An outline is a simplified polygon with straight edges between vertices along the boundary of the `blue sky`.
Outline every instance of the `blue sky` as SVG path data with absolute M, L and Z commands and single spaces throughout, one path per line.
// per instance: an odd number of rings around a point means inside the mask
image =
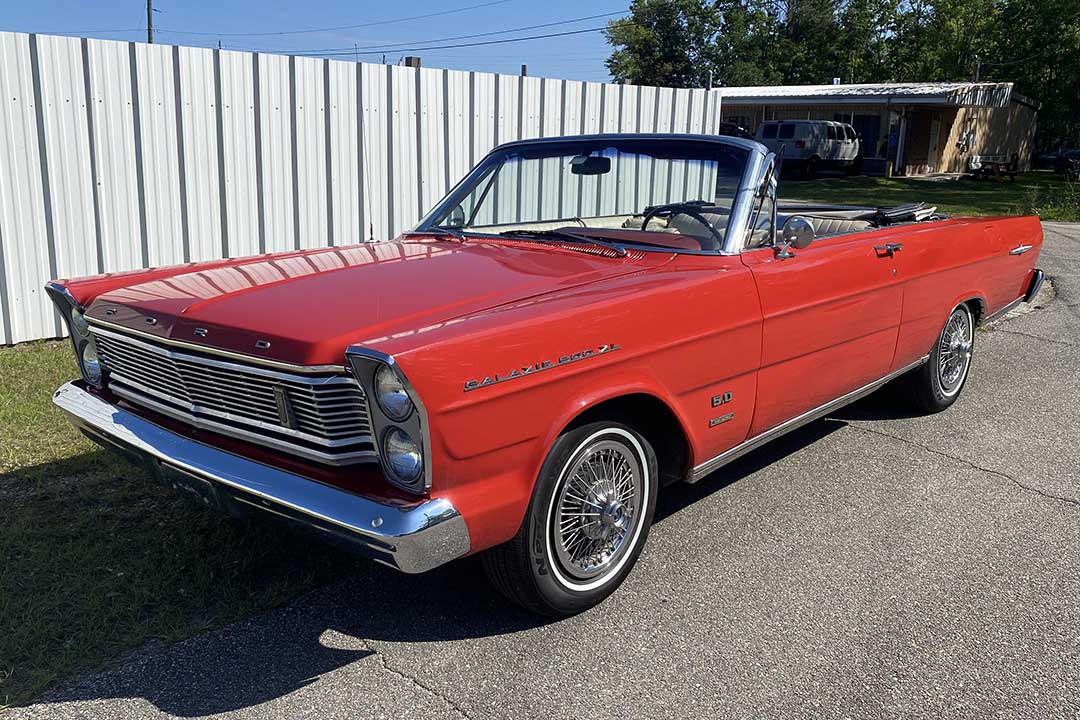
M 354 56 L 346 50 L 355 46 L 379 46 L 376 54 L 360 55 L 361 61 L 382 62 L 382 49 L 394 50 L 430 41 L 549 23 L 627 10 L 628 0 L 500 0 L 475 8 L 486 0 L 414 0 L 400 3 L 333 0 L 319 2 L 288 0 L 155 0 L 155 43 L 214 46 L 236 49 L 290 52 L 326 49 L 345 52 L 344 60 Z M 597 81 L 610 79 L 603 63 L 610 50 L 601 33 L 595 32 L 521 42 L 463 48 L 422 50 L 408 53 L 387 52 L 387 62 L 396 62 L 404 53 L 421 55 L 424 66 L 515 73 L 526 62 L 530 75 Z M 8 3 L 0 17 L 0 29 L 145 41 L 145 0 L 115 0 L 90 2 L 71 0 L 36 0 Z M 434 44 L 468 43 L 602 27 L 609 18 L 596 18 L 549 27 Z M 364 24 L 368 27 L 298 33 L 294 31 Z M 429 13 L 443 13 L 434 17 L 404 20 Z M 236 33 L 289 33 L 285 34 L 240 35 Z

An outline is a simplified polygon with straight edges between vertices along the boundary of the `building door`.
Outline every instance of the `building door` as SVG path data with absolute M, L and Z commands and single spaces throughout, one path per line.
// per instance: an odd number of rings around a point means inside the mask
M 833 118 L 840 122 L 849 122 L 855 130 L 860 140 L 861 152 L 864 157 L 884 157 L 885 151 L 885 144 L 881 142 L 882 138 L 881 131 L 881 115 L 857 114 L 852 115 L 836 113 Z
M 931 173 L 937 171 L 940 166 L 938 155 L 939 139 L 941 124 L 941 114 L 936 112 L 931 114 L 927 160 L 927 172 Z

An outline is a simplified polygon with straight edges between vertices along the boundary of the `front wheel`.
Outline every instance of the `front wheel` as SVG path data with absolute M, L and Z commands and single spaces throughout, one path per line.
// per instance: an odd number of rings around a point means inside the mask
M 483 554 L 483 565 L 494 586 L 509 599 L 536 613 L 557 617 L 575 614 L 598 604 L 621 584 L 634 565 L 648 536 L 657 500 L 657 459 L 649 442 L 629 426 L 613 421 L 600 421 L 570 429 L 557 439 L 543 465 L 523 523 L 514 539 Z
M 914 403 L 922 410 L 933 413 L 942 411 L 953 404 L 964 387 L 969 373 L 974 347 L 974 317 L 968 305 L 960 305 L 952 311 L 931 352 L 928 361 L 910 375 L 908 380 Z

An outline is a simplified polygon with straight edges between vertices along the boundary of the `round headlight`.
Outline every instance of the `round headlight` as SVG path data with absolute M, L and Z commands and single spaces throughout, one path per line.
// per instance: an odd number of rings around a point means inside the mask
M 414 439 L 405 431 L 396 427 L 391 427 L 384 435 L 382 444 L 383 456 L 386 468 L 396 481 L 407 484 L 413 484 L 420 476 L 423 469 L 423 458 L 420 448 Z
M 102 367 L 94 342 L 88 342 L 83 346 L 81 359 L 85 379 L 93 385 L 100 385 L 102 378 Z
M 89 326 L 83 314 L 73 306 L 70 310 L 70 326 L 73 332 L 82 337 L 87 337 L 89 333 Z
M 383 412 L 391 419 L 400 422 L 409 417 L 413 410 L 413 404 L 403 384 L 389 365 L 381 365 L 377 371 L 374 379 L 376 399 Z

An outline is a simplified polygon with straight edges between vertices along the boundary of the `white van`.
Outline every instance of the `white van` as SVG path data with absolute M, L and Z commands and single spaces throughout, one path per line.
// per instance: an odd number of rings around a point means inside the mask
M 801 170 L 805 177 L 814 177 L 819 169 L 839 169 L 854 175 L 861 170 L 860 140 L 852 126 L 845 123 L 821 120 L 780 120 L 763 122 L 758 128 L 754 138 L 774 152 L 779 153 L 782 145 L 784 150 L 784 168 Z

